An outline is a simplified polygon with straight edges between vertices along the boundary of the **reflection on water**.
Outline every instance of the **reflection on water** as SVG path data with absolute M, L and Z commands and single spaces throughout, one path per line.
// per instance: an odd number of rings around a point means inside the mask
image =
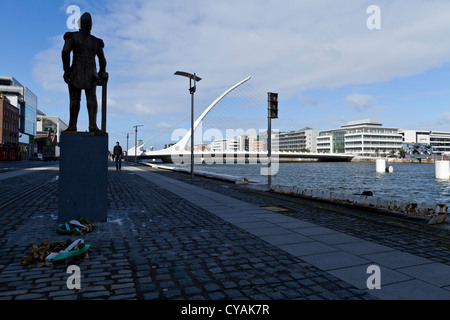
M 394 168 L 394 173 L 376 173 L 375 163 L 366 163 L 346 162 L 342 163 L 312 162 L 300 162 L 298 163 L 280 163 L 277 174 L 272 177 L 272 185 L 297 186 L 302 189 L 315 189 L 353 194 L 371 190 L 377 196 L 422 202 L 450 204 L 450 180 L 440 180 L 435 178 L 435 166 L 431 164 L 386 163 Z M 199 170 L 245 177 L 252 182 L 267 183 L 267 177 L 260 174 L 260 169 L 265 166 L 258 164 L 236 164 L 208 165 L 195 165 L 195 170 Z

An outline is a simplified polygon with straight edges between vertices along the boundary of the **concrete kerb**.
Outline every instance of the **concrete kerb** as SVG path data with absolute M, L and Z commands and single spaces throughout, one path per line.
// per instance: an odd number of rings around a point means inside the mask
M 214 173 L 205 171 L 201 171 L 195 170 L 195 175 L 214 179 L 221 180 L 226 182 L 230 182 L 236 184 L 247 184 L 250 182 L 244 177 L 238 177 L 230 175 Z M 190 173 L 190 169 L 187 169 L 178 167 L 174 167 L 163 165 L 154 164 L 145 162 L 140 162 L 141 165 L 151 166 L 150 167 L 164 170 L 168 170 L 183 173 Z

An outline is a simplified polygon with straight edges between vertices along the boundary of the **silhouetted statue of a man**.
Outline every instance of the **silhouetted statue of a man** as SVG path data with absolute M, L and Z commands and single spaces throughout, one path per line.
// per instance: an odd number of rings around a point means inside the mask
M 70 99 L 70 116 L 68 129 L 65 131 L 77 131 L 77 121 L 80 108 L 81 90 L 85 90 L 89 121 L 89 132 L 99 132 L 96 122 L 97 112 L 98 106 L 96 92 L 96 86 L 102 78 L 106 71 L 106 61 L 103 50 L 105 44 L 102 40 L 91 35 L 92 23 L 92 19 L 90 14 L 86 12 L 79 19 L 79 32 L 67 32 L 64 36 L 65 43 L 62 52 L 62 59 L 64 71 L 64 81 L 68 84 Z M 96 63 L 95 59 L 97 55 L 99 62 L 99 72 L 97 73 Z M 70 66 L 70 55 L 72 51 L 74 60 Z

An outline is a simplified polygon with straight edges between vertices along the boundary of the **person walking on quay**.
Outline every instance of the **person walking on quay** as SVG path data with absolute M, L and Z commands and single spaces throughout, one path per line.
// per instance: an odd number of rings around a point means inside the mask
M 116 171 L 119 170 L 121 170 L 121 162 L 122 152 L 123 154 L 122 148 L 119 144 L 119 142 L 116 142 L 116 146 L 113 149 L 113 159 L 115 159 Z

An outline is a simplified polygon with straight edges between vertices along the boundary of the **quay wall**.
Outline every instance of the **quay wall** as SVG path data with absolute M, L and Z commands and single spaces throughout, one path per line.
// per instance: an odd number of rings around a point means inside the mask
M 432 158 L 426 159 L 428 158 L 421 159 L 411 158 L 413 159 L 399 158 L 389 158 L 383 157 L 382 159 L 387 161 L 385 162 L 388 163 L 419 163 L 434 164 L 436 160 L 436 159 Z M 356 157 L 351 160 L 351 162 L 366 162 L 375 163 L 377 159 L 381 159 L 381 158 L 371 157 Z

